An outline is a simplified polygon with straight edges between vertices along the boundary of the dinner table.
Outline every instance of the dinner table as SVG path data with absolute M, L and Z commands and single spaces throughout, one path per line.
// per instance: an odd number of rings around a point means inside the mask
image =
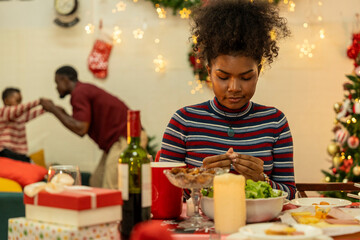
M 209 240 L 219 240 L 236 239 L 234 238 L 230 238 L 232 234 L 220 234 L 222 235 L 216 233 L 214 228 L 185 231 L 182 229 L 178 229 L 176 223 L 186 219 L 186 205 L 184 202 L 183 206 L 183 210 L 179 218 L 175 220 L 170 220 L 154 219 L 151 221 L 157 221 L 168 228 L 168 230 L 172 232 L 172 236 L 173 240 L 200 240 L 204 239 Z M 356 239 L 360 240 L 360 231 L 355 233 L 334 236 L 330 237 L 335 240 L 347 240 L 351 239 L 355 240 Z M 285 204 L 281 214 L 288 210 L 297 208 L 297 206 L 290 204 Z M 352 208 L 356 209 L 360 211 L 360 202 L 355 202 L 345 208 Z M 268 222 L 280 222 L 280 218 L 275 218 Z M 244 237 L 239 238 L 239 240 L 248 240 Z M 207 218 L 202 212 L 203 218 Z

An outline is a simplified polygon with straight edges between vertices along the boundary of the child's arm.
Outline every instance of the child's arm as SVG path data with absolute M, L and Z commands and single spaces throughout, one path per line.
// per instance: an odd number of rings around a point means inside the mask
M 39 105 L 40 101 L 41 100 L 36 100 L 34 101 L 14 106 L 6 106 L 2 108 L 0 108 L 0 121 L 10 121 L 16 119 L 26 112 L 27 112 L 31 109 Z
M 42 108 L 38 108 L 40 109 L 32 109 L 29 111 L 28 111 L 23 114 L 24 116 L 24 122 L 27 122 L 43 114 L 46 111 Z

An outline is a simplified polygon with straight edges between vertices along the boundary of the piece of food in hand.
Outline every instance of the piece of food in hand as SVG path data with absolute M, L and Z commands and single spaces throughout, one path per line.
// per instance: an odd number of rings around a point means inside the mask
M 237 153 L 234 152 L 232 147 L 228 149 L 227 153 L 231 155 L 229 156 L 231 159 L 235 159 L 237 157 Z
M 282 223 L 275 223 L 271 225 L 270 228 L 265 230 L 265 234 L 270 235 L 304 235 L 304 232 L 298 231 L 295 228 L 288 224 Z

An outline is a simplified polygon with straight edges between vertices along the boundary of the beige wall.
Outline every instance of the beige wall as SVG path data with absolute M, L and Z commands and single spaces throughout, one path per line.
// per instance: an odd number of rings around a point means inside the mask
M 80 0 L 80 8 L 78 12 L 81 22 L 72 28 L 64 29 L 52 24 L 55 16 L 52 0 L 11 1 L 0 1 L 0 68 L 1 90 L 7 86 L 16 86 L 22 89 L 25 102 L 41 97 L 47 97 L 71 112 L 69 98 L 59 99 L 54 85 L 54 70 L 62 64 L 71 64 L 78 69 L 81 80 L 96 84 L 121 98 L 132 108 L 141 110 L 143 123 L 149 134 L 156 136 L 156 142 L 160 143 L 164 129 L 173 113 L 182 106 L 201 102 L 213 97 L 211 89 L 205 89 L 204 93 L 192 95 L 188 83 L 193 77 L 186 58 L 188 50 L 188 22 L 172 16 L 169 9 L 167 19 L 160 20 L 149 2 L 141 0 L 136 4 L 129 0 L 123 0 L 127 5 L 126 11 L 114 14 L 110 12 L 118 1 L 102 0 Z M 295 13 L 281 12 L 288 17 L 293 36 L 281 45 L 280 56 L 270 69 L 265 70 L 260 79 L 254 101 L 266 105 L 275 106 L 284 112 L 288 118 L 293 135 L 295 148 L 296 181 L 321 181 L 323 177 L 320 170 L 330 167 L 329 158 L 326 152 L 326 148 L 333 136 L 331 131 L 334 119 L 333 104 L 343 99 L 342 83 L 346 80 L 344 75 L 352 72 L 352 62 L 346 56 L 346 48 L 350 43 L 352 25 L 356 11 L 360 9 L 360 1 L 354 0 L 341 1 L 335 0 L 324 0 L 321 8 L 317 7 L 317 1 L 295 0 L 296 8 Z M 44 147 L 47 163 L 78 164 L 82 170 L 91 171 L 96 165 L 101 153 L 88 137 L 80 138 L 66 129 L 49 113 L 28 124 L 27 129 L 30 153 Z M 108 78 L 104 81 L 95 79 L 87 69 L 87 59 L 97 34 L 87 35 L 83 27 L 90 22 L 97 23 L 99 18 L 103 18 L 105 30 L 109 32 L 116 23 L 122 30 L 122 44 L 114 46 L 110 57 Z M 301 24 L 319 13 L 323 16 L 326 38 L 322 41 L 315 39 L 316 31 L 302 29 Z M 317 43 L 313 59 L 299 59 L 296 44 L 302 43 L 305 37 Z M 153 60 L 160 52 L 167 61 L 166 71 L 162 73 L 155 73 Z M 147 26 L 143 40 L 135 40 L 131 34 L 134 29 L 142 26 L 145 22 Z M 160 44 L 154 44 L 154 38 L 160 38 Z

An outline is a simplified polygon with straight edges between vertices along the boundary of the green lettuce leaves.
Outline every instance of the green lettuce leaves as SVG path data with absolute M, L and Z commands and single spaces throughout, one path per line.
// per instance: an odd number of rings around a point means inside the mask
M 246 198 L 249 199 L 265 198 L 276 197 L 282 196 L 282 191 L 280 190 L 273 190 L 270 184 L 266 182 L 262 181 L 254 182 L 253 180 L 249 179 L 246 182 L 245 190 Z M 202 195 L 208 197 L 213 198 L 213 187 L 208 187 L 210 188 L 203 188 L 201 191 Z
M 272 188 L 269 183 L 262 181 L 254 182 L 253 180 L 249 179 L 246 182 L 245 191 L 247 200 L 248 199 L 267 198 L 274 197 L 278 197 L 282 195 L 282 191 L 281 190 L 275 191 Z

